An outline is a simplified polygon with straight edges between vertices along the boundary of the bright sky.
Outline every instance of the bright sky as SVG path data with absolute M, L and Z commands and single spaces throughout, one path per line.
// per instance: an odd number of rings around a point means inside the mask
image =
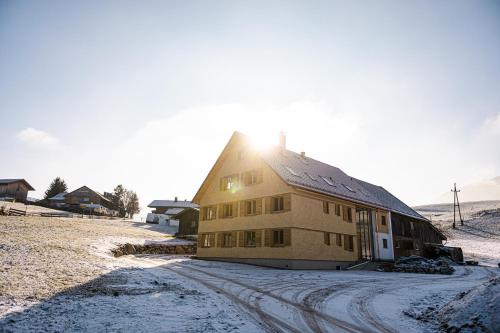
M 429 203 L 452 187 L 452 183 L 465 184 L 500 175 L 500 2 L 490 1 L 337 1 L 7 1 L 0 2 L 0 178 L 25 178 L 38 190 L 29 196 L 40 197 L 54 177 L 63 176 L 72 190 L 85 184 L 100 192 L 112 190 L 119 183 L 138 192 L 143 208 L 153 199 L 191 199 L 235 129 L 275 144 L 280 130 L 286 131 L 289 148 L 343 169 L 348 174 L 382 186 L 411 205 Z

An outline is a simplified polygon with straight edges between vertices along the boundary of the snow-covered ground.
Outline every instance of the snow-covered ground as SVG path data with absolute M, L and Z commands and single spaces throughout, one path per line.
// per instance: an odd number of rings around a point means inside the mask
M 453 217 L 453 204 L 440 204 L 415 207 L 418 212 L 424 216 L 432 220 L 434 224 L 441 228 L 448 238 L 447 245 L 461 247 L 466 258 L 478 260 L 480 264 L 498 267 L 498 263 L 500 263 L 500 201 L 480 201 L 478 202 L 469 202 L 461 203 L 461 211 L 464 222 L 463 226 L 459 221 L 459 215 L 457 210 L 456 215 L 456 229 L 452 229 Z
M 198 260 L 179 255 L 144 255 L 112 257 L 109 250 L 122 242 L 143 243 L 150 241 L 177 242 L 157 231 L 148 230 L 138 223 L 95 220 L 47 219 L 0 217 L 0 327 L 0 332 L 49 331 L 168 332 L 435 332 L 441 324 L 439 321 L 415 319 L 430 307 L 438 309 L 453 303 L 458 295 L 478 288 L 500 274 L 499 268 L 457 266 L 453 276 L 359 271 L 297 271 L 274 269 L 238 264 Z M 498 312 L 498 303 L 492 308 Z

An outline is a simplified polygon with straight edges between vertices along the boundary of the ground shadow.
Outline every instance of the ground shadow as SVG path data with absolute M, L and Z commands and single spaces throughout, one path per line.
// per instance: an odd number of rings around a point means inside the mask
M 214 296 L 210 297 L 204 289 L 199 286 L 179 282 L 183 277 L 155 266 L 154 268 L 124 268 L 116 270 L 85 283 L 66 290 L 21 311 L 9 314 L 0 319 L 0 332 L 107 332 L 124 331 L 147 332 L 197 332 L 234 330 L 237 325 L 245 325 L 223 317 L 228 313 L 223 309 L 224 301 L 214 302 Z M 188 290 L 187 285 L 193 288 Z

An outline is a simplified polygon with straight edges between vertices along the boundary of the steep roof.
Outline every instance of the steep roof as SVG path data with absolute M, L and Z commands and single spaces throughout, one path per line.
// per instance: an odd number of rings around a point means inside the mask
M 198 205 L 189 201 L 185 201 L 165 200 L 154 200 L 147 206 L 150 208 L 194 208 L 198 207 Z
M 387 207 L 393 211 L 398 213 L 419 219 L 423 220 L 427 220 L 426 218 L 419 214 L 414 210 L 403 202 L 394 196 L 384 188 L 381 186 L 374 185 L 364 181 L 356 179 L 356 181 L 363 185 L 366 188 L 381 202 Z
M 427 220 L 382 187 L 365 182 L 350 176 L 338 168 L 294 152 L 289 150 L 284 150 L 276 148 L 265 152 L 261 154 L 265 162 L 289 185 L 301 187 L 306 189 L 323 193 L 345 199 L 386 209 L 421 220 Z
M 429 221 L 416 212 L 396 197 L 382 187 L 360 180 L 350 176 L 338 168 L 294 152 L 276 147 L 260 153 L 265 163 L 269 165 L 279 177 L 289 185 L 360 203 L 379 208 L 387 209 L 403 215 L 425 221 Z M 248 137 L 242 133 L 234 132 L 233 134 L 194 197 L 192 201 L 197 201 L 206 187 L 209 180 L 215 174 L 215 170 L 223 163 L 224 157 L 232 145 L 238 142 L 249 142 Z M 157 201 L 153 201 L 148 207 L 166 207 L 152 205 Z
M 18 182 L 22 182 L 27 186 L 29 190 L 34 191 L 35 189 L 24 179 L 0 179 L 0 184 L 9 184 Z

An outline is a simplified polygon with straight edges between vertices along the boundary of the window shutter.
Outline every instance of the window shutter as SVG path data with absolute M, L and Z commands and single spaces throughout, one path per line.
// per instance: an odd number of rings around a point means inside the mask
M 215 233 L 210 233 L 209 236 L 210 238 L 209 239 L 211 248 L 213 246 L 215 246 Z
M 240 176 L 239 174 L 235 174 L 231 176 L 233 181 L 234 178 L 234 186 L 235 188 L 239 187 L 240 180 Z
M 256 235 L 255 239 L 256 247 L 261 247 L 262 245 L 261 246 L 262 238 L 262 230 L 257 230 L 255 231 Z
M 291 244 L 291 229 L 287 228 L 289 229 L 284 229 L 283 232 L 284 242 L 284 246 L 290 246 Z
M 271 212 L 271 205 L 272 197 L 266 197 L 265 200 L 265 213 L 268 214 Z
M 225 185 L 224 187 L 225 179 L 226 178 L 220 178 L 220 190 L 223 191 L 225 190 Z
M 283 194 L 284 211 L 290 211 L 291 209 L 291 194 L 289 193 L 284 195 Z
M 239 202 L 237 201 L 236 201 L 232 203 L 232 216 L 234 217 L 238 217 L 238 206 Z
M 257 174 L 257 184 L 262 183 L 263 181 L 263 169 L 258 169 Z
M 201 234 L 199 238 L 198 236 L 198 243 L 197 241 L 198 245 L 197 243 L 198 248 L 201 248 L 203 246 L 204 240 L 206 235 L 205 234 Z
M 262 214 L 262 198 L 258 198 L 257 200 L 256 198 L 256 214 L 258 215 Z
M 240 201 L 240 216 L 246 216 L 246 201 Z
M 348 235 L 344 235 L 343 239 L 344 238 L 343 242 L 344 240 L 344 250 L 347 250 L 348 252 L 349 248 L 349 238 L 348 240 L 349 236 Z
M 202 221 L 206 220 L 206 207 L 202 207 L 201 210 L 200 218 Z
M 268 229 L 264 230 L 264 246 L 268 247 L 271 246 L 271 236 L 272 230 Z
M 214 211 L 214 219 L 217 219 L 219 217 L 220 219 L 220 216 L 216 215 L 220 212 L 218 209 L 217 205 L 216 205 L 212 206 L 212 207 Z
M 346 206 L 342 206 L 342 216 L 344 221 L 347 221 L 347 208 Z
M 222 247 L 223 243 L 223 235 L 225 234 L 221 233 L 217 233 L 217 246 L 215 247 L 220 247 L 218 248 Z
M 238 234 L 238 246 L 240 247 L 244 247 L 244 231 L 239 231 Z
M 324 241 L 325 245 L 330 245 L 330 233 L 326 232 L 324 232 Z
M 225 218 L 224 213 L 224 204 L 219 204 L 219 207 L 217 208 L 219 211 L 220 217 L 221 219 Z
M 231 247 L 236 247 L 237 243 L 237 232 L 233 231 L 232 233 L 231 231 Z

